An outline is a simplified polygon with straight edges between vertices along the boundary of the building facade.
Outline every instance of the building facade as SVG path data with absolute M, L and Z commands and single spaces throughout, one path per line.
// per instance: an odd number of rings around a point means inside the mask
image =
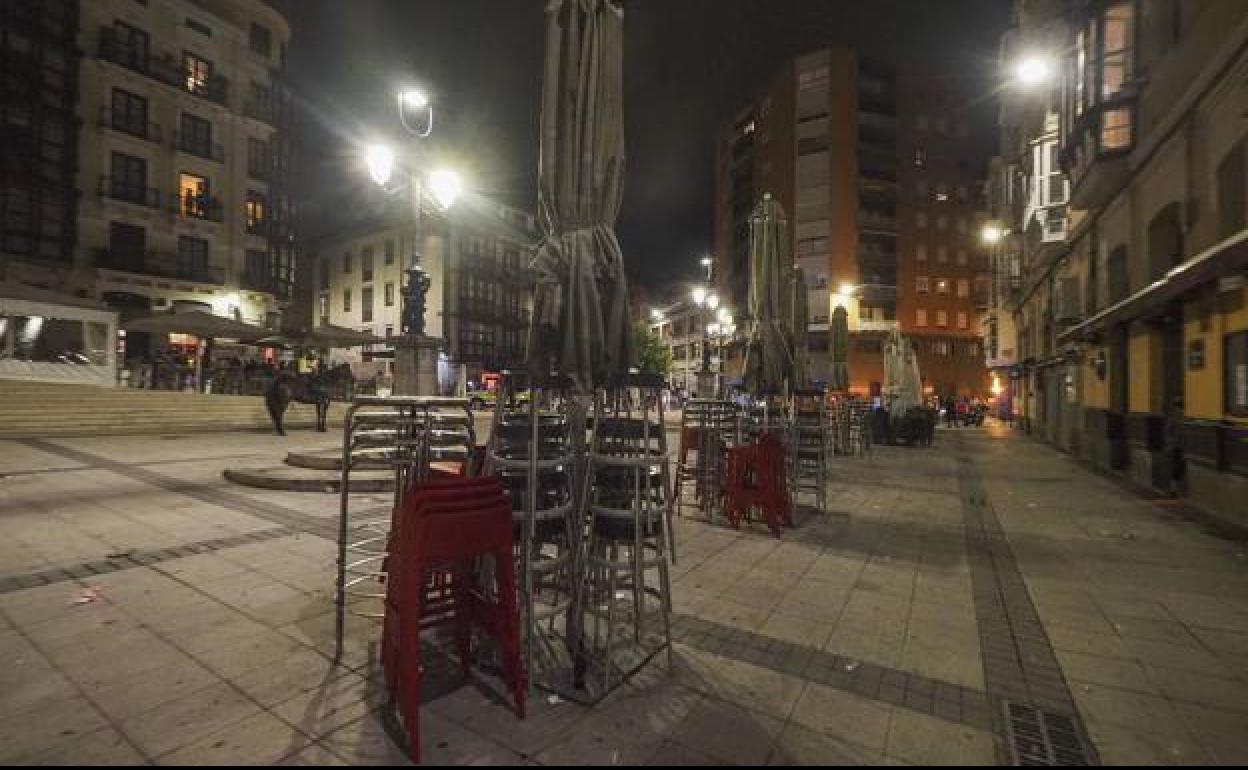
M 0 280 L 22 281 L 32 266 L 40 267 L 38 281 L 46 286 L 64 279 L 73 267 L 76 243 L 78 126 L 76 115 L 78 94 L 79 52 L 76 42 L 79 8 L 77 0 L 51 0 L 41 3 L 7 2 L 0 5 L 0 69 L 6 82 L 0 94 Z
M 426 297 L 425 334 L 443 340 L 443 355 L 439 375 L 444 386 L 466 376 L 469 381 L 480 382 L 482 374 L 524 364 L 534 276 L 528 266 L 537 229 L 533 215 L 494 203 L 486 210 L 464 203 L 447 213 L 425 205 L 419 221 L 412 221 L 409 208 L 383 215 L 380 222 L 364 223 L 315 245 L 310 258 L 315 266 L 317 294 L 315 313 L 318 323 L 345 326 L 387 338 L 401 334 L 401 294 L 409 269 L 419 267 L 429 275 L 432 284 Z M 363 377 L 393 372 L 394 344 L 380 345 L 336 353 Z
M 1056 110 L 1047 109 L 1038 133 L 1034 121 L 1026 132 L 1041 138 L 1051 135 L 1049 112 L 1056 112 L 1058 159 L 1070 183 L 1066 237 L 1053 258 L 1021 265 L 1020 296 L 1014 314 L 1028 426 L 1053 444 L 1144 485 L 1186 495 L 1205 508 L 1245 522 L 1243 500 L 1248 491 L 1248 195 L 1245 193 L 1248 94 L 1241 87 L 1248 72 L 1248 6 L 1235 0 L 1114 0 L 1109 2 L 1017 2 L 1020 40 L 1028 30 L 1049 24 L 1060 32 L 1060 45 L 1046 50 L 1064 51 Z
M 839 305 L 847 309 L 851 336 L 849 355 L 852 390 L 877 394 L 883 381 L 882 341 L 893 328 L 915 337 L 921 369 L 931 390 L 948 394 L 980 392 L 984 384 L 978 313 L 986 290 L 986 268 L 974 237 L 979 157 L 946 86 L 916 78 L 917 67 L 901 69 L 837 47 L 808 52 L 785 65 L 756 98 L 719 131 L 716 154 L 715 253 L 719 291 L 740 314 L 746 308 L 750 212 L 766 192 L 772 194 L 789 214 L 794 264 L 804 272 L 809 292 L 809 345 L 813 378 L 824 381 L 830 368 L 829 349 L 830 318 Z
M 292 289 L 295 257 L 291 207 L 286 179 L 290 164 L 287 98 L 282 78 L 290 33 L 287 19 L 272 4 L 258 0 L 95 0 L 77 5 L 75 47 L 83 53 L 75 74 L 74 108 L 79 124 L 75 146 L 77 209 L 69 226 L 76 235 L 71 257 L 52 261 L 38 255 L 10 259 L 10 272 L 16 281 L 101 299 L 127 317 L 180 308 L 202 309 L 275 328 Z M 5 7 L 51 5 L 16 3 Z

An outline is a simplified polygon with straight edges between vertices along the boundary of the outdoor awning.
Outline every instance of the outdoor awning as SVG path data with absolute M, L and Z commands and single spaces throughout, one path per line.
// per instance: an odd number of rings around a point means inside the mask
M 387 343 L 386 338 L 349 328 L 333 325 L 322 325 L 314 328 L 305 328 L 277 335 L 269 335 L 258 340 L 259 344 L 280 346 L 319 348 L 344 348 Z
M 1227 276 L 1248 268 L 1248 228 L 1227 238 L 1193 258 L 1168 271 L 1165 276 L 1128 297 L 1101 311 L 1087 320 L 1060 333 L 1057 338 L 1062 342 L 1078 339 L 1116 324 L 1159 311 L 1172 301 L 1221 277 Z
M 201 311 L 190 311 L 177 313 L 164 313 L 127 321 L 121 327 L 130 332 L 164 334 L 177 333 L 194 335 L 198 337 L 235 339 L 245 341 L 253 341 L 271 334 L 269 329 Z

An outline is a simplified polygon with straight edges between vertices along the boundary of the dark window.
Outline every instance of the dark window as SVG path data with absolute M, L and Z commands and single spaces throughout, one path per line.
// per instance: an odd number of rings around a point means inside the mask
M 361 294 L 361 309 L 363 322 L 371 322 L 373 319 L 373 287 L 363 287 Z
M 112 197 L 139 203 L 147 203 L 146 163 L 144 159 L 113 151 L 111 159 L 111 188 L 110 193 Z
M 208 240 L 189 236 L 179 236 L 178 243 L 177 261 L 178 273 L 183 276 L 201 276 L 207 273 L 208 263 Z
M 384 292 L 384 305 L 391 308 L 394 304 L 394 292 L 395 284 L 391 282 L 385 283 Z
M 262 140 L 248 137 L 248 174 L 254 178 L 263 179 L 268 179 L 270 165 L 268 144 Z
M 351 312 L 351 288 L 346 288 L 343 292 L 343 312 Z
M 372 246 L 366 246 L 362 248 L 361 261 L 361 265 L 362 281 L 368 282 L 373 280 L 374 254 Z
M 329 288 L 330 282 L 329 272 L 330 268 L 329 262 L 326 258 L 319 261 L 319 289 L 326 290 Z
M 1129 277 L 1127 259 L 1127 249 L 1126 245 L 1120 245 L 1111 251 L 1108 258 L 1108 276 L 1109 304 L 1114 304 L 1126 298 L 1129 291 Z
M 1248 204 L 1245 181 L 1245 158 L 1244 141 L 1240 140 L 1219 164 L 1217 170 L 1217 199 L 1219 228 L 1218 233 L 1220 238 L 1227 238 L 1245 229 L 1246 208 Z
M 209 121 L 187 113 L 183 113 L 180 120 L 179 149 L 203 157 L 212 157 L 212 126 Z
M 117 48 L 116 53 L 118 62 L 132 69 L 145 70 L 149 59 L 150 44 L 148 35 L 145 31 L 119 21 L 114 21 L 113 34 Z
M 112 92 L 111 113 L 111 127 L 115 129 L 142 137 L 147 137 L 147 99 L 118 88 L 114 88 Z
M 1224 411 L 1228 414 L 1239 417 L 1248 417 L 1248 330 L 1224 336 Z
M 127 223 L 111 222 L 109 237 L 109 267 L 134 271 L 139 271 L 143 270 L 144 253 L 146 249 L 146 235 L 144 227 Z
M 266 27 L 256 23 L 250 24 L 249 41 L 249 46 L 252 51 L 269 57 L 271 49 L 271 31 Z
M 352 256 L 350 251 L 345 251 L 342 258 L 343 272 L 345 274 L 350 274 L 352 271 Z

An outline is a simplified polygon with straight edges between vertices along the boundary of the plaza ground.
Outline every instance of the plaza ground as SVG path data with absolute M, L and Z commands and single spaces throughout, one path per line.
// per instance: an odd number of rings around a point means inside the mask
M 941 431 L 932 450 L 879 447 L 867 458 L 835 458 L 827 513 L 804 517 L 781 537 L 680 518 L 676 528 L 674 670 L 659 660 L 594 708 L 532 695 L 527 719 L 519 722 L 483 685 L 431 688 L 422 712 L 423 748 L 427 763 L 757 764 L 991 764 L 1009 761 L 1013 747 L 1003 709 L 1009 703 L 1074 716 L 1100 763 L 1237 764 L 1248 760 L 1248 545 L 1190 522 L 1166 502 L 1148 501 L 1000 425 Z M 394 763 L 403 757 L 387 733 L 373 622 L 352 621 L 344 666 L 332 665 L 335 495 L 249 490 L 222 480 L 223 468 L 248 462 L 276 462 L 288 448 L 330 448 L 336 438 L 300 431 L 285 439 L 256 433 L 0 441 L 0 763 Z M 384 507 L 388 495 L 362 495 L 360 505 Z

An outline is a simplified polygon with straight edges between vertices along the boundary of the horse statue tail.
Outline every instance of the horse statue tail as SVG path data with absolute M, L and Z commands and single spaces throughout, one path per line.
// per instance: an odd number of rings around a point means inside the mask
M 292 398 L 292 389 L 289 375 L 285 373 L 277 373 L 265 388 L 265 403 L 276 433 L 282 436 L 286 435 L 282 423 L 283 416 Z

